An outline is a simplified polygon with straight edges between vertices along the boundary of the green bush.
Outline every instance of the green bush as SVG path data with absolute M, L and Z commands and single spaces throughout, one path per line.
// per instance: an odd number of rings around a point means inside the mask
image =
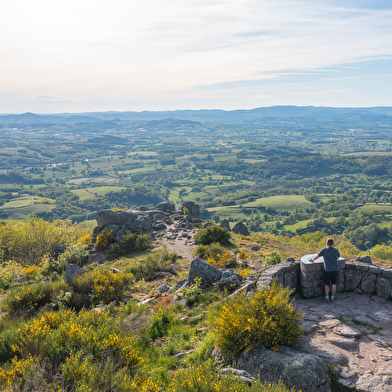
M 66 269 L 69 264 L 75 264 L 81 266 L 83 266 L 87 259 L 87 253 L 84 246 L 75 246 L 67 249 L 63 254 L 59 255 L 57 260 L 53 260 L 48 257 L 44 258 L 41 264 L 42 268 L 43 275 L 48 276 L 54 273 L 61 274 Z
M 154 341 L 159 338 L 166 336 L 168 332 L 170 326 L 174 320 L 174 316 L 173 312 L 169 309 L 165 307 L 161 307 L 155 312 L 151 318 L 149 327 L 146 331 L 146 336 L 149 341 Z
M 228 244 L 231 237 L 230 233 L 226 229 L 216 225 L 212 225 L 204 228 L 197 232 L 194 238 L 196 243 L 204 245 L 208 245 L 217 242 L 221 244 L 221 245 Z
M 391 261 L 392 259 L 392 247 L 385 245 L 376 245 L 371 251 L 371 256 L 377 258 L 384 260 L 388 260 Z
M 129 252 L 142 251 L 147 249 L 151 247 L 151 236 L 147 234 L 130 233 L 132 234 L 124 234 L 120 242 L 112 245 L 112 247 L 106 253 L 113 256 L 117 256 L 122 253 Z
M 128 284 L 132 284 L 134 280 L 133 274 L 127 273 L 115 273 L 107 269 L 103 269 L 99 270 L 95 270 L 79 275 L 71 281 L 71 286 L 75 294 L 80 294 L 75 298 L 76 304 L 71 297 L 68 301 L 70 307 L 79 308 L 79 303 L 82 298 L 84 298 L 84 306 L 86 307 L 92 303 L 102 302 L 107 304 L 113 301 L 121 301 L 124 296 L 124 286 Z
M 212 243 L 209 245 L 199 245 L 196 250 L 196 256 L 202 259 L 207 259 L 211 258 L 215 259 L 219 256 L 217 255 L 222 255 L 226 253 L 227 249 L 220 244 L 219 242 L 214 242 L 216 243 Z
M 162 251 L 161 254 L 161 263 L 165 265 L 169 264 L 174 263 L 177 261 L 177 256 L 178 256 L 176 252 L 169 252 L 166 246 L 165 246 Z
M 50 303 L 52 299 L 52 293 L 66 287 L 65 282 L 57 282 L 59 283 L 49 284 L 39 283 L 32 285 L 19 287 L 13 290 L 4 297 L 1 304 L 1 309 L 7 312 L 14 313 L 20 311 L 32 314 L 45 305 Z
M 232 375 L 221 375 L 211 362 L 207 362 L 207 363 L 196 365 L 186 369 L 182 369 L 174 373 L 174 375 L 170 392 L 192 392 L 196 391 L 201 392 L 294 392 L 296 388 L 288 389 L 282 382 L 274 383 L 261 383 L 259 379 L 253 382 L 251 387 L 250 387 L 238 378 Z
M 197 277 L 196 277 L 194 282 L 189 288 L 185 288 L 181 289 L 181 291 L 185 298 L 185 305 L 188 306 L 192 306 L 196 303 L 198 302 L 202 293 L 201 284 L 201 278 Z
M 272 251 L 265 257 L 265 261 L 264 265 L 267 266 L 278 264 L 282 261 L 281 256 L 278 251 Z
M 165 257 L 162 257 L 158 254 L 154 254 L 148 253 L 145 257 L 137 259 L 131 259 L 130 263 L 127 267 L 124 272 L 133 274 L 136 280 L 138 280 L 142 278 L 148 281 L 154 278 L 155 273 L 161 271 L 169 271 L 176 276 L 177 273 L 169 266 L 167 261 L 165 261 Z
M 303 331 L 300 326 L 300 319 L 302 315 L 298 312 L 291 302 L 289 297 L 292 292 L 289 288 L 278 285 L 274 282 L 271 287 L 257 292 L 252 296 L 238 295 L 229 298 L 226 302 L 222 303 L 212 312 L 211 322 L 217 337 L 217 344 L 224 354 L 229 357 L 237 358 L 244 349 L 251 347 L 264 347 L 275 349 L 277 345 L 291 345 L 299 338 Z

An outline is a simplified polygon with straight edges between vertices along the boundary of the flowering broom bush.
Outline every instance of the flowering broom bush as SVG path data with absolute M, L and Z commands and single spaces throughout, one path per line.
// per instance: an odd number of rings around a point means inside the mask
M 113 301 L 122 301 L 124 294 L 124 289 L 125 285 L 134 283 L 134 277 L 132 273 L 115 273 L 107 269 L 103 269 L 99 270 L 94 270 L 77 276 L 72 282 L 73 290 L 77 293 L 84 294 L 88 303 L 88 298 L 93 300 L 93 302 L 102 302 L 107 304 Z
M 34 285 L 23 286 L 15 289 L 8 293 L 4 298 L 1 305 L 1 309 L 7 312 L 12 313 L 20 311 L 32 314 L 45 305 L 51 302 L 52 293 L 58 290 L 65 288 L 67 285 L 63 282 L 59 282 L 52 284 L 38 283 Z
M 244 349 L 251 347 L 264 347 L 277 350 L 277 345 L 291 345 L 299 338 L 303 331 L 300 326 L 300 319 L 302 316 L 293 305 L 289 297 L 292 292 L 289 288 L 278 285 L 274 282 L 271 288 L 258 291 L 251 297 L 247 297 L 244 295 L 236 295 L 218 306 L 212 313 L 211 322 L 217 337 L 217 345 L 226 356 L 237 358 Z
M 170 392 L 192 392 L 196 391 L 201 392 L 294 392 L 295 388 L 289 389 L 281 382 L 275 384 L 267 383 L 261 383 L 259 379 L 253 382 L 251 387 L 250 387 L 238 378 L 232 375 L 226 375 L 220 374 L 218 370 L 210 363 L 196 365 L 189 368 L 180 370 L 175 372 L 172 385 Z
M 119 329 L 116 321 L 109 311 L 101 312 L 82 311 L 78 314 L 70 310 L 63 309 L 57 312 L 48 312 L 30 321 L 10 325 L 0 333 L 0 388 L 4 388 L 16 382 L 19 386 L 23 381 L 25 370 L 35 365 L 37 356 L 46 364 L 40 371 L 48 371 L 48 375 L 61 367 L 64 380 L 64 390 L 113 390 L 102 385 L 103 381 L 113 385 L 122 382 L 130 384 L 135 367 L 142 364 L 143 360 L 139 351 L 135 345 L 135 339 L 122 333 Z M 106 371 L 113 378 L 113 369 L 117 370 L 118 379 L 103 380 Z M 28 359 L 20 361 L 18 357 L 27 357 Z M 104 368 L 99 367 L 99 362 L 104 363 Z M 130 388 L 125 390 L 138 390 Z

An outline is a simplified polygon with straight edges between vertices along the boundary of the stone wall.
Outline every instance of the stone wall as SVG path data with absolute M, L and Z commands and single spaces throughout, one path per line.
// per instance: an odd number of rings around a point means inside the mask
M 300 263 L 300 286 L 299 288 L 302 295 L 307 298 L 324 295 L 323 270 L 323 262 L 306 263 L 301 260 Z M 346 276 L 345 265 L 346 261 L 343 259 L 338 260 L 340 276 L 337 291 L 343 291 L 345 288 L 345 274 Z
M 319 262 L 309 263 L 305 263 L 299 259 L 292 262 L 287 261 L 273 266 L 268 267 L 258 276 L 257 286 L 260 290 L 263 287 L 271 285 L 273 279 L 276 279 L 278 284 L 291 287 L 301 293 L 303 297 L 308 298 L 324 295 L 324 285 L 322 280 L 323 268 L 323 263 Z M 392 297 L 392 267 L 382 267 L 369 264 L 363 262 L 340 259 L 339 264 L 340 276 L 337 291 L 354 291 L 360 293 L 374 293 L 379 296 L 387 299 Z

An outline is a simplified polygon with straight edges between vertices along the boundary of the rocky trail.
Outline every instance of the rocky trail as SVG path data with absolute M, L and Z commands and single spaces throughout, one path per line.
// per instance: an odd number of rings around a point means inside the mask
M 296 299 L 296 307 L 304 314 L 303 327 L 305 334 L 295 348 L 299 351 L 314 354 L 327 361 L 334 364 L 340 375 L 340 382 L 351 387 L 356 387 L 358 391 L 377 392 L 392 391 L 392 302 L 379 297 L 366 294 L 353 293 L 338 293 L 335 303 L 324 303 L 322 297 L 310 299 L 303 299 L 298 295 Z

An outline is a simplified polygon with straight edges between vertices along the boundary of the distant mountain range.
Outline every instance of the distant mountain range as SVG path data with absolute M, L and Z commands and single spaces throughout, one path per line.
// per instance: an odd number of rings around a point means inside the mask
M 345 108 L 321 107 L 305 106 L 307 107 L 289 106 L 273 106 L 271 107 L 264 107 L 247 110 L 235 110 L 231 111 L 219 110 L 186 110 L 164 111 L 120 112 L 111 111 L 107 112 L 67 113 L 58 114 L 40 115 L 32 113 L 0 115 L 0 122 L 11 124 L 47 124 L 70 123 L 87 123 L 101 121 L 114 121 L 118 120 L 127 121 L 146 121 L 170 119 L 200 122 L 237 123 L 252 123 L 281 120 L 286 121 L 290 120 L 319 121 L 346 121 L 385 122 L 392 123 L 392 107 Z

